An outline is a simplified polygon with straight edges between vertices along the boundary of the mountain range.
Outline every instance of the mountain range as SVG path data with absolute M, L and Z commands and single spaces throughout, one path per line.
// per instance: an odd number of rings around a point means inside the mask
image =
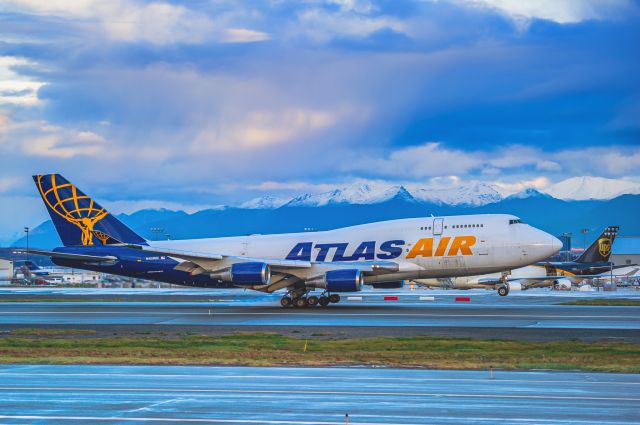
M 530 224 L 557 235 L 567 232 L 577 235 L 573 245 L 580 246 L 593 236 L 580 234 L 583 229 L 596 232 L 608 225 L 620 225 L 622 235 L 640 235 L 640 222 L 635 211 L 640 211 L 640 185 L 625 181 L 590 177 L 578 177 L 550 186 L 543 192 L 531 188 L 509 195 L 497 187 L 481 182 L 474 182 L 451 189 L 429 189 L 379 183 L 357 184 L 318 194 L 306 194 L 288 199 L 269 197 L 258 198 L 236 206 L 217 207 L 192 213 L 162 209 L 145 209 L 129 214 L 117 215 L 120 219 L 144 237 L 151 240 L 168 237 L 175 239 L 240 235 L 259 233 L 297 232 L 328 229 L 374 221 L 423 216 L 427 222 L 431 215 L 502 213 L 515 214 Z M 61 243 L 50 220 L 31 230 L 30 246 L 48 249 Z M 20 238 L 12 246 L 24 246 L 27 240 Z

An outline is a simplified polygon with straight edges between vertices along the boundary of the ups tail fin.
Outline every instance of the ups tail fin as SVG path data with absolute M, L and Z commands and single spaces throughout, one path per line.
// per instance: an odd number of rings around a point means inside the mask
M 36 185 L 61 239 L 65 246 L 92 245 L 104 245 L 116 243 L 146 244 L 146 241 L 96 202 L 59 174 L 48 174 L 33 176 Z
M 611 254 L 611 249 L 620 226 L 608 226 L 602 233 L 582 254 L 575 262 L 581 263 L 602 262 L 608 262 Z

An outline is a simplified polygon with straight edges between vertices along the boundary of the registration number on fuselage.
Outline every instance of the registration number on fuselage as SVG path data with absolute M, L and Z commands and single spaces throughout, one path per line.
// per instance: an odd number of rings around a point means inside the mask
M 383 242 L 378 245 L 377 241 L 362 241 L 351 253 L 349 249 L 349 243 L 325 243 L 303 242 L 297 243 L 286 257 L 287 260 L 312 261 L 312 251 L 318 251 L 313 261 L 332 261 L 336 262 L 343 261 L 371 261 L 376 259 L 387 260 L 399 258 L 406 249 L 406 259 L 412 259 L 418 257 L 433 257 L 467 255 L 473 255 L 472 247 L 476 244 L 476 236 L 460 236 L 450 237 L 446 236 L 438 239 L 430 238 L 421 238 L 414 245 L 408 244 L 403 240 L 392 240 Z

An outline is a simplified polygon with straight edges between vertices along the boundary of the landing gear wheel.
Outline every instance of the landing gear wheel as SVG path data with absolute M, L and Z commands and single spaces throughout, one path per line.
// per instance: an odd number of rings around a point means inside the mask
M 509 288 L 506 286 L 500 286 L 497 291 L 500 296 L 504 296 L 508 295 L 509 291 Z
M 295 298 L 297 299 L 293 300 L 294 304 L 294 306 L 298 308 L 302 308 L 307 307 L 307 299 L 303 297 L 299 298 Z
M 332 303 L 338 303 L 340 300 L 340 296 L 337 294 L 331 294 L 329 297 L 329 301 Z
M 321 296 L 318 301 L 319 305 L 323 307 L 324 307 L 328 306 L 330 302 L 329 298 L 325 296 Z
M 318 297 L 314 296 L 310 296 L 308 297 L 307 298 L 307 304 L 312 307 L 317 305 L 319 302 L 319 301 Z
M 280 299 L 281 306 L 286 308 L 291 307 L 293 302 L 291 298 L 287 296 L 285 296 Z

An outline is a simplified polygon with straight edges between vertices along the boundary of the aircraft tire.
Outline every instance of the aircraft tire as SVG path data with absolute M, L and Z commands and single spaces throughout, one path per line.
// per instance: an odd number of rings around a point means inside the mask
M 293 302 L 291 298 L 287 296 L 285 296 L 281 298 L 280 302 L 282 307 L 286 308 L 291 307 Z
M 507 296 L 509 293 L 509 288 L 506 286 L 500 286 L 497 290 L 497 291 L 500 296 Z
M 340 300 L 340 296 L 337 294 L 331 294 L 329 297 L 329 301 L 332 303 L 338 303 Z
M 303 308 L 308 306 L 307 300 L 305 297 L 301 297 L 293 300 L 294 306 L 297 308 Z
M 307 298 L 307 302 L 308 306 L 312 307 L 318 305 L 319 301 L 318 297 L 316 296 L 310 296 L 308 297 Z
M 320 306 L 324 307 L 328 306 L 330 302 L 328 297 L 324 296 L 321 296 L 318 301 L 318 302 Z

